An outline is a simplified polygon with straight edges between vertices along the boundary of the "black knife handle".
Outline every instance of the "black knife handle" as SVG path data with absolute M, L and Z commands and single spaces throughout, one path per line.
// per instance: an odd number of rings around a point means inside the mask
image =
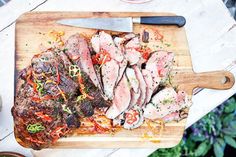
M 184 17 L 182 16 L 150 16 L 148 17 L 142 17 L 140 18 L 140 22 L 141 24 L 156 25 L 178 25 L 176 26 L 181 27 L 185 25 L 186 21 Z

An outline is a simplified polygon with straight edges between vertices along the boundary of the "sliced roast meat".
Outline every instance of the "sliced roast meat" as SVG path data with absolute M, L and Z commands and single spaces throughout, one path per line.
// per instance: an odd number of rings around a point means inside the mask
M 125 111 L 124 115 L 125 117 L 124 128 L 127 129 L 134 129 L 142 125 L 144 121 L 143 113 L 142 109 L 138 106 L 133 106 L 133 107 L 126 111 Z
M 58 56 L 56 57 L 60 58 L 60 61 L 61 59 L 66 69 L 68 70 L 70 65 L 72 64 L 69 58 L 65 53 L 66 52 L 60 51 L 58 52 L 57 53 Z M 64 51 L 66 51 L 65 49 Z
M 125 58 L 124 57 L 121 51 L 118 47 L 116 47 L 114 42 L 110 34 L 108 34 L 103 31 L 99 32 L 100 45 L 100 49 L 102 49 L 108 52 L 109 52 L 110 55 L 112 59 L 113 59 L 119 62 L 123 62 L 121 61 Z
M 144 117 L 150 119 L 156 119 L 164 117 L 157 114 L 159 114 L 159 110 L 157 108 L 153 103 L 149 102 L 143 109 L 144 113 Z
M 140 48 L 140 44 L 139 37 L 134 37 L 136 38 L 132 38 L 125 46 L 125 57 L 128 61 L 130 65 L 132 65 L 137 64 L 140 60 L 142 56 L 141 55 L 139 51 L 136 50 L 139 48 Z
M 190 98 L 187 94 L 186 92 L 182 91 L 178 91 L 177 94 L 177 98 L 176 99 L 177 101 L 181 107 L 182 108 L 190 107 L 192 104 L 192 102 Z
M 146 69 L 150 71 L 153 79 L 153 89 L 155 90 L 158 86 L 161 81 L 165 81 L 168 76 L 169 73 L 171 69 L 173 62 L 173 57 L 174 57 L 173 53 L 164 51 L 156 51 L 158 52 L 154 52 L 148 60 L 146 64 Z
M 126 59 L 123 60 L 123 61 L 119 63 L 119 75 L 117 79 L 116 84 L 118 84 L 124 74 L 125 70 L 126 70 L 127 66 L 128 63 Z
M 66 93 L 71 93 L 69 94 L 74 95 L 77 91 L 79 87 L 79 84 L 77 82 L 73 81 L 73 79 L 65 75 L 66 74 L 59 73 L 60 75 L 60 84 L 59 82 L 58 86 L 62 91 Z M 50 89 L 46 90 L 48 89 L 45 90 L 50 91 Z M 55 83 L 54 86 L 55 88 Z
M 126 52 L 125 57 L 128 61 L 130 65 L 134 65 L 138 63 L 140 61 L 141 57 L 141 56 L 140 52 L 139 52 L 134 49 L 126 49 Z
M 95 64 L 94 65 L 94 69 L 97 75 L 98 81 L 102 89 L 103 96 L 104 94 L 103 83 L 102 78 L 102 74 L 101 69 L 103 69 L 99 66 L 101 65 Z M 104 97 L 105 99 L 105 96 Z
M 124 36 L 116 37 L 114 38 L 114 42 L 116 46 L 120 49 L 123 49 L 124 48 L 124 44 L 128 41 L 135 37 L 136 37 L 136 35 L 132 33 L 128 33 L 130 34 L 125 34 Z
M 131 33 L 127 33 L 129 34 L 125 34 L 123 38 L 125 39 L 125 41 L 129 40 L 137 36 L 135 35 L 137 34 Z
M 135 72 L 136 77 L 139 82 L 139 86 L 141 91 L 140 96 L 138 100 L 137 105 L 141 107 L 143 104 L 144 106 L 146 95 L 146 84 L 144 80 L 144 78 L 139 67 L 135 65 L 134 64 L 133 68 Z
M 111 105 L 108 101 L 105 101 L 102 94 L 101 93 L 100 89 L 99 89 L 93 84 L 91 80 L 86 73 L 81 72 L 82 82 L 80 82 L 80 91 L 80 95 L 76 96 L 76 98 L 72 99 L 74 98 L 70 99 L 69 105 L 71 102 L 75 108 L 77 113 L 79 113 L 81 117 L 89 117 L 93 115 L 94 113 L 94 108 L 107 107 Z M 82 89 L 84 92 L 86 92 L 87 96 L 83 96 L 85 95 L 81 92 Z M 83 89 L 81 88 L 85 88 Z M 84 85 L 81 85 L 82 84 Z M 83 114 L 80 114 L 81 113 Z
M 141 91 L 139 88 L 137 93 L 135 93 L 133 89 L 129 92 L 131 92 L 131 99 L 129 107 L 130 108 L 136 105 L 138 105 L 138 101 L 141 95 Z
M 124 38 L 120 37 L 115 37 L 114 40 L 115 45 L 119 48 L 117 49 L 121 49 L 119 50 L 124 51 L 124 47 L 123 42 L 124 44 Z
M 153 83 L 152 84 L 152 89 L 154 89 L 155 90 L 158 86 L 160 84 L 161 80 L 160 76 L 158 74 L 157 67 L 157 63 L 156 63 L 158 60 L 158 53 L 156 52 L 154 53 L 153 53 L 149 59 L 146 64 L 146 69 L 149 70 L 152 76 Z
M 176 111 L 178 112 L 173 112 L 167 115 L 162 118 L 164 122 L 176 121 L 180 119 L 180 112 Z
M 111 35 L 108 34 L 102 31 L 92 37 L 91 41 L 93 49 L 96 53 L 98 53 L 102 50 L 105 50 L 111 57 L 111 61 L 106 62 L 103 66 L 102 64 L 102 77 L 103 85 L 105 86 L 103 90 L 104 90 L 105 95 L 108 99 L 112 99 L 113 97 L 113 92 L 112 92 L 115 86 L 116 85 L 117 85 L 122 77 L 127 65 L 127 61 L 125 60 L 124 59 L 123 54 L 123 50 L 122 50 L 117 47 L 116 46 L 111 36 Z M 103 82 L 107 82 L 108 79 L 109 83 L 108 85 L 105 83 Z M 109 70 L 111 74 L 109 74 L 105 71 L 107 71 Z M 117 67 L 118 69 L 118 77 L 117 74 Z M 106 76 L 104 78 L 104 75 L 108 75 Z M 116 66 L 118 65 L 119 67 Z
M 71 60 L 75 61 L 79 60 L 81 54 L 80 54 L 81 52 L 80 47 L 83 46 L 87 47 L 87 43 L 83 41 L 83 40 L 82 38 L 82 43 L 79 42 L 81 42 L 81 38 L 80 34 L 76 33 L 78 34 L 75 34 L 69 37 L 65 44 L 65 49 L 67 50 L 66 53 L 69 57 Z
M 87 74 L 82 72 L 81 77 L 82 75 L 83 83 L 84 87 L 85 85 L 85 89 L 84 89 L 89 96 L 91 96 L 91 98 L 87 97 L 86 100 L 88 100 L 92 103 L 91 104 L 94 108 L 97 107 L 107 107 L 111 105 L 109 102 L 104 100 L 103 95 L 102 95 L 100 90 L 95 86 L 94 85 L 91 80 L 89 76 L 88 78 L 88 75 L 85 75 Z
M 146 85 L 146 94 L 145 103 L 148 103 L 150 100 L 153 93 L 153 89 L 154 90 L 152 85 L 153 83 L 151 72 L 145 69 L 142 69 L 142 74 L 144 78 Z
M 128 81 L 125 75 L 124 74 L 121 80 L 115 90 L 115 94 L 113 99 L 112 101 L 112 105 L 106 112 L 106 117 L 112 119 L 116 118 L 119 115 L 128 108 L 131 98 L 130 90 L 128 85 Z
M 93 66 L 93 65 L 90 52 L 88 46 L 88 44 L 85 38 L 82 36 L 78 34 L 77 34 L 70 36 L 65 45 L 65 49 L 67 49 L 66 54 L 68 54 L 68 55 L 72 61 L 78 64 L 78 65 L 81 69 L 83 71 L 88 75 L 96 87 L 102 89 Z
M 119 66 L 117 62 L 115 60 L 111 59 L 111 60 L 107 62 L 103 65 L 102 66 L 101 70 L 102 76 L 103 86 L 105 95 L 108 99 L 112 100 L 114 95 L 114 90 L 119 74 Z
M 100 38 L 98 34 L 94 34 L 96 35 L 92 36 L 91 41 L 91 45 L 93 49 L 96 53 L 99 53 L 100 51 Z
M 170 87 L 162 90 L 152 97 L 151 102 L 146 105 L 143 110 L 144 110 L 144 117 L 146 118 L 153 119 L 162 118 L 167 115 L 173 112 L 179 111 L 187 105 L 191 104 L 191 102 L 189 100 L 187 95 L 182 95 L 180 96 L 180 94 L 184 94 L 182 92 L 178 93 L 176 93 L 174 89 Z M 179 96 L 180 97 L 182 98 L 180 100 Z
M 140 48 L 141 44 L 140 46 L 140 42 L 139 37 L 135 37 L 133 38 L 128 42 L 127 43 L 125 46 L 126 49 L 135 49 Z
M 125 112 L 122 113 L 118 116 L 112 120 L 112 125 L 115 126 L 120 126 L 124 125 L 125 120 L 124 113 Z
M 134 69 L 130 68 L 127 68 L 125 74 L 126 72 L 126 77 L 127 77 L 129 82 L 130 88 L 134 90 L 135 93 L 138 93 L 139 89 L 139 82 L 137 78 L 136 79 L 136 75 Z
M 41 54 L 34 55 L 32 59 L 31 58 L 31 62 L 32 70 L 37 74 L 42 74 L 42 73 L 46 74 L 51 75 L 55 67 L 55 65 L 58 65 L 58 61 L 54 54 L 55 53 L 51 50 L 47 50 L 45 53 Z
M 158 71 L 159 76 L 162 78 L 162 82 L 167 77 L 172 67 L 174 58 L 174 54 L 172 52 L 160 51 L 158 53 L 159 58 L 157 63 Z

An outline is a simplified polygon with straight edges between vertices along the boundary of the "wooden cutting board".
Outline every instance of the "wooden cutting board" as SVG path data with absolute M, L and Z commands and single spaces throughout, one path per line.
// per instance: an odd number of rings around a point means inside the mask
M 97 30 L 66 26 L 57 24 L 56 21 L 64 18 L 99 17 L 136 17 L 143 16 L 174 15 L 167 13 L 137 13 L 103 12 L 30 12 L 22 15 L 16 22 L 16 39 L 15 62 L 15 66 L 16 74 L 21 70 L 30 64 L 30 61 L 34 54 L 40 53 L 39 45 L 42 44 L 46 46 L 51 46 L 47 44 L 50 39 L 47 33 L 53 30 L 65 32 L 64 39 L 66 39 L 71 35 L 77 33 L 82 33 L 88 36 L 94 34 Z M 232 87 L 234 83 L 234 78 L 232 74 L 225 71 L 221 71 L 202 73 L 197 74 L 193 72 L 190 54 L 184 28 L 179 28 L 176 26 L 153 26 L 134 24 L 134 33 L 140 33 L 142 29 L 148 28 L 146 29 L 158 28 L 158 30 L 164 37 L 164 42 L 169 43 L 165 45 L 167 46 L 159 47 L 165 50 L 170 51 L 175 53 L 175 61 L 173 71 L 173 85 L 180 89 L 185 90 L 191 97 L 193 88 L 199 87 L 218 89 L 228 89 Z M 150 147 L 161 148 L 172 147 L 179 143 L 182 137 L 186 122 L 186 118 L 178 122 L 173 122 L 167 123 L 161 133 L 151 137 L 146 137 L 145 134 L 150 128 L 145 124 L 139 128 L 131 131 L 127 130 L 121 130 L 114 134 L 84 135 L 83 136 L 77 135 L 70 137 L 60 139 L 53 147 L 60 148 L 96 148 L 135 147 L 133 148 L 142 147 Z

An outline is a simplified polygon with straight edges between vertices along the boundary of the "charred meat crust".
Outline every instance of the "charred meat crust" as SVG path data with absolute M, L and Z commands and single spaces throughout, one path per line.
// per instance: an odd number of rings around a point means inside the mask
M 71 61 L 77 56 L 73 56 L 74 50 L 70 55 L 56 48 L 54 49 L 50 49 L 40 54 L 34 56 L 31 61 L 31 65 L 19 72 L 16 84 L 15 103 L 11 111 L 15 122 L 15 132 L 16 138 L 24 143 L 24 145 L 28 146 L 34 149 L 38 149 L 45 148 L 56 142 L 60 137 L 67 136 L 75 128 L 80 127 L 80 118 L 92 116 L 96 107 L 106 107 L 110 105 L 109 102 L 105 101 L 99 88 L 94 85 L 88 74 L 84 72 L 80 66 L 78 68 L 80 69 L 83 85 L 80 84 L 78 77 L 71 77 L 69 74 L 69 67 L 75 64 Z M 85 86 L 86 93 L 93 98 L 83 98 L 83 103 L 79 103 L 78 96 L 82 95 L 81 88 Z

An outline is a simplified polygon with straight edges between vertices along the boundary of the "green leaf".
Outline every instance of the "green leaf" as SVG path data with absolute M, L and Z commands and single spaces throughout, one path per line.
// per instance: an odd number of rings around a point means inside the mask
M 228 135 L 231 136 L 235 136 L 236 134 L 236 129 L 234 128 L 226 128 L 222 129 L 222 131 L 223 133 Z
M 211 146 L 208 141 L 205 141 L 201 143 L 195 151 L 194 155 L 197 156 L 203 156 L 208 152 L 211 147 Z
M 203 152 L 202 156 L 205 156 L 212 147 L 212 145 L 208 142 L 207 146 L 204 152 Z
M 185 146 L 186 145 L 187 146 L 189 150 L 195 150 L 196 145 L 196 141 L 195 143 L 191 138 L 187 138 Z
M 175 156 L 176 157 L 180 157 L 181 155 L 181 144 L 178 144 L 178 145 L 172 148 L 168 148 L 164 149 L 165 148 L 159 149 L 157 150 L 147 157 L 171 157 Z
M 197 148 L 195 152 L 196 157 L 197 156 L 201 156 L 204 152 L 207 146 L 207 141 L 205 141 L 201 143 Z
M 225 148 L 226 144 L 223 138 L 217 138 L 216 140 L 220 145 L 223 149 Z
M 231 123 L 229 124 L 231 128 L 236 129 L 236 121 L 231 121 L 233 122 L 229 122 Z
M 205 140 L 205 137 L 200 135 L 200 136 L 195 135 L 191 135 L 190 137 L 193 141 L 197 142 L 201 142 Z
M 224 151 L 220 144 L 217 142 L 216 143 L 215 142 L 213 146 L 214 148 L 214 153 L 216 157 L 223 157 L 224 153 Z
M 232 114 L 230 114 L 223 118 L 223 123 L 226 127 L 231 121 L 233 121 L 235 115 L 234 114 L 233 112 Z
M 224 112 L 228 113 L 233 112 L 236 108 L 236 102 L 234 98 L 230 98 L 232 99 L 229 99 L 227 104 L 224 108 Z
M 236 108 L 236 103 L 232 103 L 230 104 L 224 108 L 224 112 L 226 113 L 230 113 L 234 111 Z
M 219 132 L 222 128 L 222 126 L 221 121 L 222 120 L 218 119 L 216 121 L 216 128 Z
M 225 142 L 229 145 L 235 148 L 236 148 L 236 142 L 232 137 L 228 136 L 224 136 Z

